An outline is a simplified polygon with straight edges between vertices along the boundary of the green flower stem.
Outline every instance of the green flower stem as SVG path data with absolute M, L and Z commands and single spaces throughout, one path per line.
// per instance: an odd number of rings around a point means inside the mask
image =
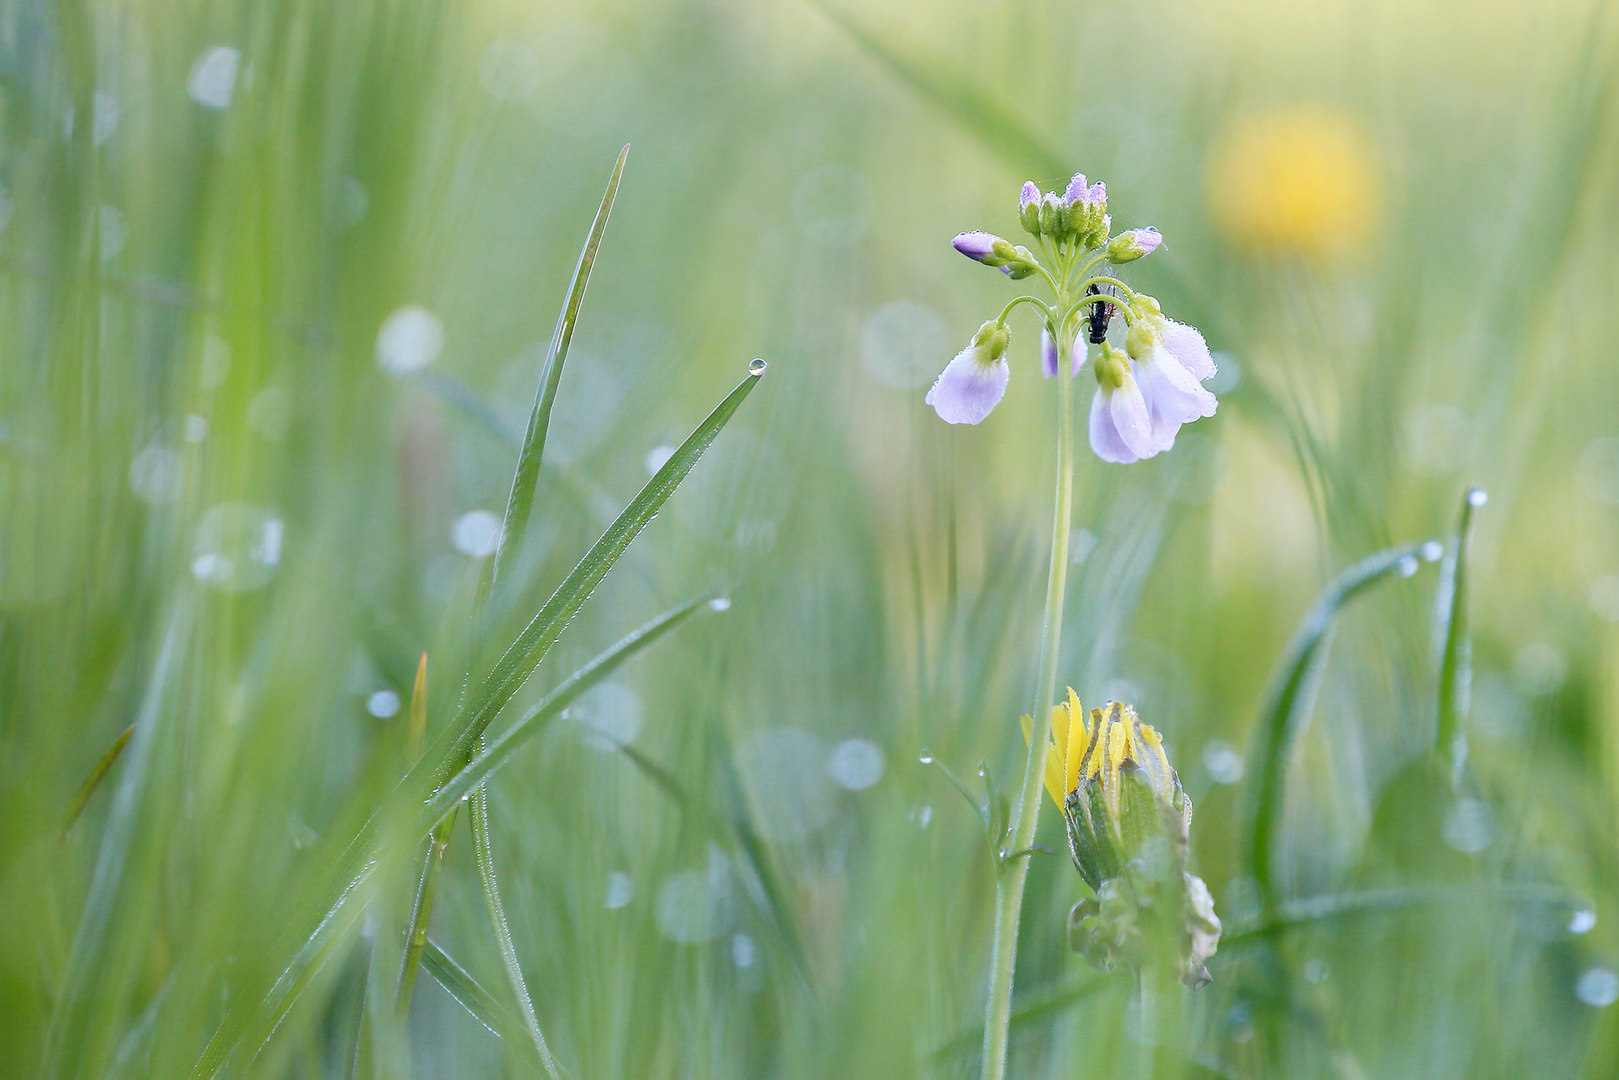
M 998 324 L 1003 324 L 1018 304 L 1027 303 L 1035 305 L 1047 314 L 1048 320 L 1050 315 L 1049 309 L 1045 302 L 1036 297 L 1028 295 L 1022 295 L 1014 299 L 1005 305 L 997 319 Z
M 1080 264 L 1074 272 L 1078 275 L 1083 275 L 1099 263 L 1104 261 L 1106 257 L 1105 243 L 1101 248 L 1091 249 L 1096 253 Z
M 1036 696 L 1032 712 L 1033 726 L 1020 792 L 1016 821 L 1008 851 L 1023 851 L 1032 847 L 1036 830 L 1048 744 L 1051 707 L 1054 699 L 1067 573 L 1074 465 L 1073 379 L 1059 366 L 1058 389 L 1057 470 L 1051 551 Z M 1022 902 L 1028 870 L 1028 858 L 1007 860 L 998 876 L 989 991 L 983 1045 L 983 1080 L 1004 1080 L 1016 949 Z M 1061 348 L 1065 356 L 1074 342 L 1065 336 Z

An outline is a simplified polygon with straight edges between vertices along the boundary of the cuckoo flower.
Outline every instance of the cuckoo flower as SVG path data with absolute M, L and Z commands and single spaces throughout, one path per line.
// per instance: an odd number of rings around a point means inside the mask
M 1139 315 L 1126 334 L 1126 349 L 1136 364 L 1138 379 L 1150 414 L 1153 438 L 1162 450 L 1170 448 L 1181 425 L 1215 414 L 1217 404 L 1215 396 L 1201 385 L 1201 381 L 1214 376 L 1216 368 L 1204 340 L 1196 329 L 1164 318 L 1157 310 L 1157 302 L 1151 297 L 1137 296 Z
M 968 346 L 955 356 L 936 380 L 925 399 L 947 423 L 976 424 L 983 420 L 1004 395 L 1009 377 L 1009 368 L 1004 356 L 1010 335 L 1005 326 L 989 320 L 983 324 Z
M 1092 401 L 1089 422 L 1090 445 L 1097 456 L 1108 462 L 1126 464 L 1153 456 L 1166 447 L 1155 435 L 1148 402 L 1135 375 L 1136 368 L 1127 355 L 1104 342 L 1095 364 L 1098 387 Z

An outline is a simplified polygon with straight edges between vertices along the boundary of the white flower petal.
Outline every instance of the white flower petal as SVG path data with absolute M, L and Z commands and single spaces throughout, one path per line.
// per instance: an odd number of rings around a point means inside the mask
M 1089 421 L 1089 435 L 1091 447 L 1100 459 L 1113 463 L 1128 464 L 1139 460 L 1138 456 L 1125 444 L 1113 422 L 1108 401 L 1110 394 L 1099 386 L 1092 400 Z
M 1004 359 L 986 364 L 979 361 L 977 349 L 970 345 L 955 356 L 940 375 L 925 397 L 925 403 L 933 406 L 943 420 L 953 424 L 978 424 L 989 414 L 1003 397 L 1009 378 L 1009 368 Z
M 1138 458 L 1150 458 L 1162 449 L 1160 440 L 1154 433 L 1150 414 L 1141 389 L 1133 377 L 1127 373 L 1123 385 L 1109 394 L 1108 412 L 1120 439 Z
M 1216 366 L 1204 338 L 1196 328 L 1167 319 L 1162 319 L 1163 325 L 1158 328 L 1163 347 L 1196 379 L 1201 382 L 1211 378 L 1216 372 Z
M 1138 366 L 1143 394 L 1146 400 L 1155 439 L 1161 444 L 1171 441 L 1180 425 L 1216 413 L 1217 401 L 1214 395 L 1201 386 L 1191 373 L 1160 346 L 1153 348 L 1146 361 Z

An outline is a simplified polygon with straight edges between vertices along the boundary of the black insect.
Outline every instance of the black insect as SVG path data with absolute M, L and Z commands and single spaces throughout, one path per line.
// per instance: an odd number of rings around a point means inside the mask
M 1114 311 L 1114 304 L 1108 301 L 1099 301 L 1091 305 L 1091 309 L 1087 318 L 1089 326 L 1089 341 L 1093 344 L 1100 344 L 1105 340 L 1110 320 Z M 1098 284 L 1092 284 L 1087 290 L 1087 295 L 1104 296 Z

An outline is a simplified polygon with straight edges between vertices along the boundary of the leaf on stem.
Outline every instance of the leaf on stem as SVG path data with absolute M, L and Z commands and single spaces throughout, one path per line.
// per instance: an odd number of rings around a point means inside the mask
M 97 761 L 81 785 L 64 813 L 59 829 L 64 839 L 76 823 L 84 808 L 102 780 L 120 755 L 135 730 L 135 725 L 130 725 L 121 732 Z

